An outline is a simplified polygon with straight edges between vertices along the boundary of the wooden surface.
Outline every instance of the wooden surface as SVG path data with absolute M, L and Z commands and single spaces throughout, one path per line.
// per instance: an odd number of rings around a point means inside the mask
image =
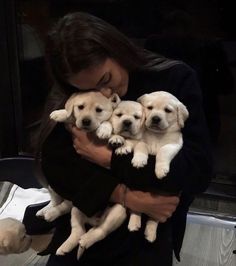
M 199 224 L 188 224 L 186 230 L 183 246 L 181 253 L 181 263 L 175 262 L 174 261 L 174 265 L 183 266 L 236 266 L 236 254 L 233 254 L 233 252 L 236 248 L 236 229 L 228 229 L 220 227 L 216 227 Z

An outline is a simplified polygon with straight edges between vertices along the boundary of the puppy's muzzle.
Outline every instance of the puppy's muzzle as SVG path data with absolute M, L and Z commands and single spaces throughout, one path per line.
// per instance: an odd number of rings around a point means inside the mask
M 89 118 L 83 118 L 82 121 L 82 125 L 87 128 L 88 127 L 91 125 L 91 119 Z
M 151 124 L 154 126 L 158 126 L 161 121 L 161 118 L 158 116 L 153 116 L 151 120 Z
M 129 120 L 124 120 L 122 124 L 123 131 L 124 130 L 129 130 L 131 128 L 132 122 Z

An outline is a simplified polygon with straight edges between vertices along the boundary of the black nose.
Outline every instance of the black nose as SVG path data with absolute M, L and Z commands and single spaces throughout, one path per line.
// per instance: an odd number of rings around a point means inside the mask
M 83 126 L 89 126 L 91 124 L 91 120 L 89 118 L 86 118 L 82 119 L 82 122 Z
M 132 123 L 130 120 L 125 120 L 124 119 L 123 124 L 125 127 L 130 127 Z
M 152 119 L 152 123 L 154 124 L 158 124 L 161 120 L 162 119 L 158 116 L 153 116 Z

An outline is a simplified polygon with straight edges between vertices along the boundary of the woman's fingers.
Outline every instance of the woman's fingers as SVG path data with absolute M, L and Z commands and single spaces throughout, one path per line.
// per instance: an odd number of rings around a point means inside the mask
M 84 131 L 80 129 L 75 126 L 72 126 L 71 128 L 71 132 L 74 137 L 78 139 L 88 138 L 87 137 L 87 133 Z

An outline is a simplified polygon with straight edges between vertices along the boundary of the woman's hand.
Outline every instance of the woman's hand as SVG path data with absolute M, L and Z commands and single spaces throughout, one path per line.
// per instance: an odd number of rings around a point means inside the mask
M 177 207 L 179 202 L 179 197 L 175 196 L 154 195 L 148 192 L 136 191 L 127 190 L 126 194 L 124 196 L 124 185 L 118 185 L 111 195 L 111 201 L 114 202 L 123 204 L 130 209 L 135 212 L 144 213 L 155 220 L 162 223 L 166 222 L 167 219 L 170 218 Z
M 74 126 L 72 126 L 68 129 L 72 132 L 73 138 L 73 145 L 77 153 L 79 154 L 86 159 L 103 167 L 108 168 L 110 167 L 112 152 L 108 147 L 106 142 L 100 140 L 93 134 L 95 133 L 86 133 L 85 131 L 81 130 Z
M 126 206 L 130 208 L 132 210 L 136 212 L 139 212 L 144 213 L 148 216 L 159 222 L 164 223 L 167 219 L 171 217 L 177 207 L 179 202 L 179 198 L 176 196 L 172 196 L 154 195 L 150 193 L 146 192 L 136 191 L 128 191 L 126 197 Z

